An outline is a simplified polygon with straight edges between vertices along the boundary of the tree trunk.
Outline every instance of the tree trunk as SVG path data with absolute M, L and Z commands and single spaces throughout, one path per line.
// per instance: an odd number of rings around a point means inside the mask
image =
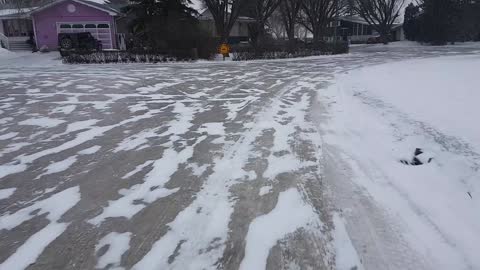
M 382 40 L 382 43 L 385 45 L 389 44 L 390 40 L 390 31 L 389 31 L 387 26 L 383 26 L 382 28 L 381 26 L 380 36 Z
M 313 44 L 315 49 L 319 48 L 321 44 L 322 32 L 320 28 L 319 27 L 315 27 L 311 30 L 313 30 Z
M 287 29 L 288 45 L 288 50 L 291 54 L 292 53 L 294 52 L 296 48 L 295 35 L 295 30 L 294 25 L 290 25 L 289 29 Z

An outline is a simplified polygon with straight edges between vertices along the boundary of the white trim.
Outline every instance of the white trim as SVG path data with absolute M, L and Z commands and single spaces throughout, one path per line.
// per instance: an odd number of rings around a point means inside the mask
M 119 14 L 118 12 L 113 12 L 115 11 L 106 8 L 102 8 L 95 5 L 90 4 L 86 1 L 80 0 L 71 0 L 71 1 L 88 6 L 95 9 L 100 10 L 107 13 L 112 16 L 115 16 Z M 53 2 L 40 7 L 31 11 L 30 10 L 30 14 L 33 14 L 46 9 L 52 6 L 54 6 L 63 2 L 67 1 L 69 0 L 59 0 L 54 2 Z
M 95 5 L 89 4 L 88 2 L 80 0 L 71 0 L 80 4 L 84 4 L 85 5 L 105 12 L 112 16 L 118 15 L 118 12 L 114 12 L 113 10 L 108 9 L 99 7 Z
M 110 38 L 109 41 L 111 50 L 112 49 L 113 49 L 113 39 L 112 23 L 109 21 L 75 21 L 77 22 L 68 21 L 66 22 L 56 22 L 56 27 L 57 35 L 58 35 L 60 28 L 61 30 L 60 25 L 64 24 L 68 24 L 72 25 L 76 24 L 80 24 L 85 26 L 87 24 L 97 24 L 95 25 L 101 24 L 105 24 L 109 25 L 109 28 L 100 28 L 101 29 L 107 29 L 109 30 L 109 34 L 108 34 Z M 94 28 L 97 29 L 96 35 L 97 36 L 95 37 L 101 41 L 103 41 L 98 38 L 99 36 L 98 30 L 99 28 Z M 82 29 L 86 32 L 91 32 L 88 30 L 84 30 L 87 28 Z M 74 29 L 76 28 L 72 28 L 70 29 Z
M 38 47 L 38 43 L 37 34 L 35 21 L 34 16 L 31 16 L 32 20 L 32 25 L 34 33 L 34 40 L 36 49 L 35 47 L 34 50 L 37 49 L 41 49 L 39 48 Z

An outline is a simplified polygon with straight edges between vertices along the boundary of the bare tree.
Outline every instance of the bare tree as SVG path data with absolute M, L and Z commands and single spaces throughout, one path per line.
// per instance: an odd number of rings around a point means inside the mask
M 274 36 L 275 38 L 280 39 L 284 39 L 286 36 L 286 31 L 284 26 L 281 12 L 277 9 L 267 21 L 266 26 L 269 30 Z
M 289 50 L 293 52 L 295 45 L 295 27 L 297 23 L 300 10 L 302 6 L 302 0 L 284 0 L 280 6 L 280 11 L 282 18 L 283 24 L 285 28 L 289 42 Z
M 318 45 L 321 40 L 324 31 L 327 26 L 338 14 L 342 13 L 345 8 L 345 1 L 341 0 L 303 0 L 302 7 L 302 18 L 301 22 L 313 35 L 313 40 L 315 45 Z
M 390 35 L 393 24 L 394 24 L 399 16 L 402 9 L 405 3 L 405 0 L 355 0 L 355 9 L 358 14 L 370 25 L 377 31 L 385 44 L 387 44 L 390 40 Z
M 220 42 L 222 43 L 226 42 L 230 34 L 231 29 L 238 18 L 241 7 L 243 0 L 204 0 L 205 4 L 212 15 L 215 25 L 217 34 L 220 36 Z
M 249 25 L 249 29 L 251 41 L 254 48 L 258 48 L 259 42 L 265 35 L 265 26 L 268 20 L 280 4 L 282 0 L 252 0 L 247 3 L 246 9 L 246 14 L 254 18 L 255 22 Z

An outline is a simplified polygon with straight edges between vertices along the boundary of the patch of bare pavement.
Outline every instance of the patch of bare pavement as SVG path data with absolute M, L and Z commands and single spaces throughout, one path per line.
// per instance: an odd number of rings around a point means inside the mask
M 325 105 L 315 102 L 316 94 L 330 84 L 335 74 L 368 65 L 409 58 L 470 53 L 470 48 L 383 47 L 356 47 L 350 55 L 287 60 L 228 63 L 207 63 L 160 65 L 103 65 L 55 66 L 39 68 L 18 67 L 2 68 L 0 82 L 0 269 L 243 269 L 361 269 L 365 252 L 385 258 L 389 257 L 371 241 L 372 248 L 352 244 L 332 197 L 338 196 L 338 179 L 347 177 L 330 150 L 326 155 L 317 121 Z M 363 204 L 363 211 L 376 211 L 368 201 Z M 406 251 L 389 246 L 389 254 Z M 380 263 L 367 269 L 385 269 Z

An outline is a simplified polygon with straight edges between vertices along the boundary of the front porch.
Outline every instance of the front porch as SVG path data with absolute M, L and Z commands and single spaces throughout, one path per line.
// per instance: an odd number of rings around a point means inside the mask
M 34 36 L 33 23 L 31 19 L 23 15 L 17 14 L 12 14 L 9 16 L 4 16 L 0 17 L 0 46 L 7 49 L 12 50 L 28 50 L 32 48 L 31 44 L 26 43 L 30 38 Z

